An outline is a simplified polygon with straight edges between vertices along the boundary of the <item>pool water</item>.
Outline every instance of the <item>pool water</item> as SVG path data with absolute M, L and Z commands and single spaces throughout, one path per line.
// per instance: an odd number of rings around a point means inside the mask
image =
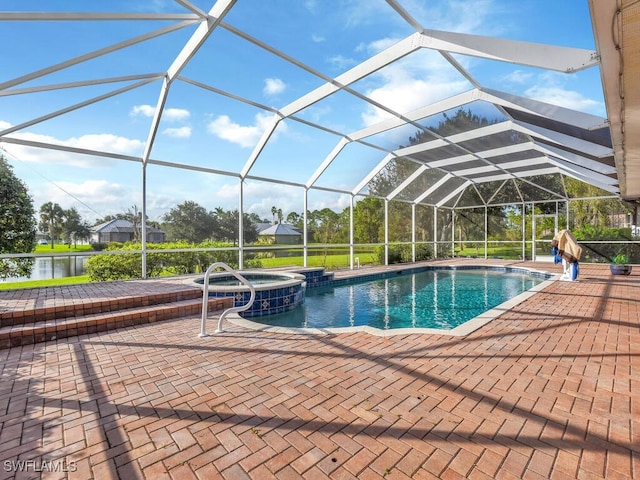
M 380 329 L 419 328 L 452 329 L 516 296 L 542 282 L 545 278 L 501 270 L 428 270 L 419 273 L 399 275 L 389 278 L 335 287 L 320 287 L 307 290 L 304 304 L 286 313 L 271 315 L 254 320 L 268 325 L 288 327 L 313 328 L 368 326 Z

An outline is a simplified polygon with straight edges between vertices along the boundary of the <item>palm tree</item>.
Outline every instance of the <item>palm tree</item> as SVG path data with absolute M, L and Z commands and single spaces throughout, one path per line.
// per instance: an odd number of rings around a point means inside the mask
M 274 224 L 275 222 L 275 217 L 278 212 L 278 209 L 274 206 L 272 206 L 271 208 L 271 212 L 273 217 Z
M 47 202 L 40 207 L 40 228 L 44 231 L 48 231 L 51 243 L 51 248 L 54 249 L 54 239 L 59 235 L 64 217 L 64 211 L 58 203 Z

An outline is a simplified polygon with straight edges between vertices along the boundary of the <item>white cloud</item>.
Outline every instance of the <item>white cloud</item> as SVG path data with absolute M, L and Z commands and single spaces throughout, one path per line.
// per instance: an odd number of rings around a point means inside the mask
M 286 89 L 286 85 L 281 79 L 275 78 L 266 78 L 265 81 L 265 85 L 263 89 L 264 95 L 268 96 L 272 96 L 277 95 L 281 93 Z
M 144 142 L 137 140 L 111 134 L 90 134 L 79 137 L 73 137 L 65 141 L 61 142 L 62 144 L 80 148 L 126 154 L 133 154 L 137 152 L 141 152 L 144 147 Z
M 136 202 L 135 197 L 136 193 L 126 186 L 104 180 L 86 180 L 78 183 L 58 180 L 54 183 L 42 183 L 39 188 L 33 189 L 34 205 L 38 206 L 50 201 L 59 204 L 63 208 L 67 209 L 72 207 L 76 208 L 82 217 L 92 223 L 98 218 L 110 214 L 115 214 L 125 210 Z
M 273 119 L 273 115 L 267 112 L 256 114 L 254 124 L 244 126 L 233 122 L 228 115 L 220 115 L 208 124 L 207 128 L 209 132 L 222 139 L 240 146 L 244 148 L 250 148 L 256 145 L 256 144 L 266 129 L 271 126 Z M 286 126 L 281 123 L 278 128 L 278 132 L 286 131 Z
M 253 212 L 257 214 L 262 218 L 272 219 L 271 207 L 275 206 L 283 211 L 284 216 L 293 211 L 300 213 L 303 209 L 302 189 L 298 188 L 276 184 L 271 184 L 264 182 L 246 182 L 243 189 L 246 201 L 245 207 L 248 212 Z
M 554 72 L 547 72 L 541 73 L 527 72 L 520 70 L 516 70 L 501 78 L 501 82 L 509 82 L 516 86 L 522 96 L 543 102 L 579 111 L 591 113 L 597 115 L 604 115 L 605 108 L 603 103 L 586 97 L 581 93 L 572 89 L 569 85 L 578 79 L 576 77 Z
M 164 110 L 163 116 L 166 120 L 173 121 L 184 121 L 190 117 L 190 113 L 188 110 L 184 109 L 173 108 L 169 108 Z
M 408 0 L 404 6 L 423 27 L 429 29 L 494 36 L 512 26 L 504 24 L 508 14 L 518 2 L 513 2 L 514 6 L 510 5 L 511 2 L 497 2 L 493 0 L 449 0 L 424 2 L 416 0 Z
M 131 116 L 136 116 L 141 115 L 147 117 L 153 117 L 154 113 L 155 113 L 156 107 L 149 105 L 137 105 L 132 108 L 132 109 L 130 113 Z
M 356 51 L 365 51 L 372 55 L 380 52 L 384 50 L 397 43 L 402 39 L 391 37 L 386 37 L 381 39 L 376 40 L 367 44 L 363 43 L 360 44 L 356 47 Z
M 600 102 L 587 98 L 578 92 L 567 90 L 563 88 L 555 86 L 544 87 L 546 86 L 535 85 L 525 91 L 525 96 L 536 100 L 583 112 L 594 112 L 602 110 L 603 106 Z
M 311 38 L 314 43 L 321 43 L 326 41 L 326 39 L 324 36 L 317 34 L 313 34 L 312 33 Z
M 502 78 L 502 81 L 512 83 L 519 84 L 523 84 L 531 81 L 534 76 L 531 72 L 528 73 L 521 70 L 516 70 Z
M 330 65 L 341 71 L 355 66 L 358 62 L 353 58 L 346 57 L 342 55 L 335 55 L 326 59 Z
M 69 194 L 85 203 L 91 206 L 97 202 L 107 207 L 115 203 L 119 203 L 126 194 L 129 189 L 117 183 L 112 183 L 105 180 L 88 180 L 78 183 L 66 181 L 56 181 L 57 188 L 54 184 L 49 184 L 46 196 L 54 202 L 64 205 L 74 200 Z
M 168 121 L 184 121 L 190 117 L 190 113 L 187 109 L 171 108 L 165 108 L 163 114 L 163 118 Z M 154 116 L 156 110 L 156 106 L 146 105 L 137 105 L 132 108 L 130 115 L 133 116 L 142 116 L 150 118 Z
M 162 133 L 168 136 L 175 138 L 190 138 L 192 131 L 191 127 L 187 126 L 177 128 L 168 128 L 164 129 Z
M 398 113 L 406 113 L 415 109 L 449 97 L 471 87 L 466 80 L 460 76 L 440 57 L 429 51 L 421 51 L 382 70 L 373 77 L 380 82 L 379 86 L 370 89 L 365 93 L 372 99 Z M 368 126 L 379 122 L 389 117 L 388 113 L 376 107 L 370 106 L 361 115 L 364 124 Z

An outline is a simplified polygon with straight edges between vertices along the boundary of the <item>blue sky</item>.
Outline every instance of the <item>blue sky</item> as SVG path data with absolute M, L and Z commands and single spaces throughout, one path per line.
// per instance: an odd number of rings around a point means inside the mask
M 151 159 L 235 174 L 242 170 L 274 113 L 265 108 L 281 109 L 324 83 L 315 73 L 332 79 L 416 31 L 382 0 L 325 1 L 239 0 L 223 22 L 232 28 L 216 28 L 182 71 L 181 76 L 235 96 L 230 98 L 181 80 L 172 83 L 151 154 Z M 0 76 L 0 88 L 17 89 L 128 75 L 147 75 L 165 72 L 196 28 L 195 24 L 105 55 L 20 82 L 19 77 L 180 22 L 178 21 L 0 21 L 0 42 L 5 45 Z M 140 158 L 143 153 L 163 80 L 150 78 L 146 85 L 135 86 L 141 79 L 31 93 L 0 96 L 0 131 L 122 88 L 135 88 L 13 132 L 8 136 Z M 446 0 L 404 0 L 399 2 L 425 29 L 442 30 L 588 49 L 595 49 L 587 0 Z M 136 162 L 0 143 L 18 176 L 28 184 L 36 206 L 51 200 L 67 208 L 74 207 L 89 220 L 142 205 L 141 165 Z M 250 171 L 250 175 L 304 184 L 341 138 L 332 132 L 348 134 L 385 119 L 386 114 L 354 95 L 341 91 L 299 111 L 297 116 L 331 131 L 324 131 L 288 119 L 281 123 Z M 598 68 L 592 68 L 569 75 L 454 54 L 455 58 L 482 86 L 606 117 Z M 353 90 L 401 113 L 469 90 L 472 86 L 434 50 L 422 49 L 352 84 Z M 147 207 L 149 219 L 158 220 L 177 204 L 189 199 L 209 208 L 237 209 L 239 185 L 237 177 L 152 165 L 147 167 Z M 33 11 L 190 13 L 173 0 L 112 0 L 108 2 L 4 0 L 0 6 L 3 12 Z M 318 186 L 351 190 L 385 154 L 377 150 L 350 144 L 318 181 Z M 303 212 L 302 190 L 297 187 L 247 179 L 243 185 L 245 210 L 270 219 L 271 205 L 289 211 Z M 340 210 L 348 206 L 349 195 L 315 190 L 309 194 L 309 209 L 329 207 Z M 236 35 L 240 30 L 313 70 L 304 70 Z M 214 1 L 194 0 L 190 3 L 208 13 Z M 380 139 L 382 146 L 398 146 L 399 138 Z

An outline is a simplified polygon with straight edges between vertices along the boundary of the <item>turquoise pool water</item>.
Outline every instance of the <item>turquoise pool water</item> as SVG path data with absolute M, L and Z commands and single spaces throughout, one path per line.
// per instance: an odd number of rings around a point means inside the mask
M 276 326 L 310 328 L 349 327 L 366 325 L 380 329 L 419 328 L 452 329 L 514 297 L 546 280 L 546 278 L 505 270 L 429 270 L 412 274 L 402 274 L 388 278 L 336 287 L 307 288 L 304 304 L 286 313 L 272 315 L 251 319 L 260 323 Z

